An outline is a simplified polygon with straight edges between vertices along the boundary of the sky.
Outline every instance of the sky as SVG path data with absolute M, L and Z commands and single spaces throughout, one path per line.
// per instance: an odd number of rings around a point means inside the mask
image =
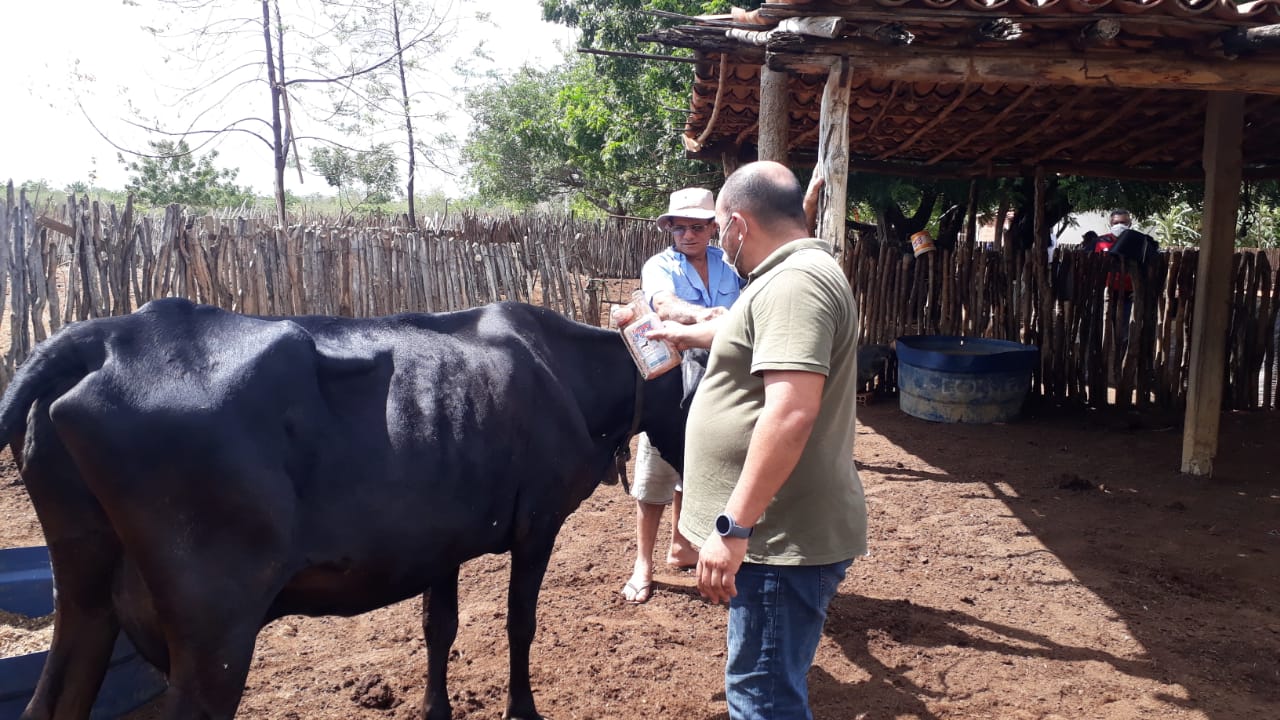
M 222 70 L 216 64 L 196 69 L 143 29 L 143 25 L 191 21 L 191 17 L 173 18 L 153 0 L 63 0 L 51 16 L 49 6 L 32 2 L 6 2 L 0 22 L 0 182 L 45 179 L 56 190 L 79 180 L 109 189 L 122 189 L 129 175 L 112 144 L 145 151 L 148 134 L 128 125 L 132 107 L 173 127 L 270 113 L 261 84 L 237 95 L 194 96 L 181 101 L 182 91 Z M 468 54 L 482 37 L 493 62 L 477 61 L 476 69 L 508 72 L 526 63 L 546 69 L 562 61 L 562 48 L 573 48 L 575 36 L 566 27 L 541 22 L 538 0 L 472 0 L 466 8 L 487 13 L 494 27 L 465 23 L 449 53 Z M 231 135 L 209 145 L 219 151 L 217 166 L 240 169 L 236 181 L 266 195 L 272 188 L 272 162 L 269 147 L 246 135 Z M 436 187 L 455 197 L 464 192 L 456 179 L 428 170 L 419 174 L 418 193 Z M 331 192 L 322 179 L 308 174 L 300 186 L 296 169 L 290 171 L 285 186 L 298 195 Z M 469 125 L 465 114 L 457 110 L 440 126 L 462 137 Z M 319 122 L 298 121 L 298 134 L 330 134 Z M 302 15 L 314 14 L 315 0 L 285 0 L 281 8 L 293 4 Z M 459 94 L 452 83 L 440 81 L 432 89 L 457 101 Z M 243 14 L 258 4 L 228 0 Z M 369 143 L 367 138 L 350 139 L 352 145 Z M 450 64 L 449 59 L 438 59 L 440 68 Z M 260 33 L 254 42 L 261 49 Z

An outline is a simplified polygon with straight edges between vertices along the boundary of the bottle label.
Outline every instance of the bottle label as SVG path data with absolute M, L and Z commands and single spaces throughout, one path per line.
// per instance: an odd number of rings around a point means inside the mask
M 643 364 L 643 368 L 652 371 L 672 362 L 673 356 L 667 344 L 663 342 L 646 338 L 647 333 L 655 327 L 656 315 L 649 315 L 639 321 L 628 328 L 629 339 Z

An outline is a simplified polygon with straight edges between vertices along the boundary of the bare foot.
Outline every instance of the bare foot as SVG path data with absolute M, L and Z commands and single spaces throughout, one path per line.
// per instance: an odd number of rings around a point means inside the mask
M 696 566 L 698 559 L 698 554 L 697 550 L 689 546 L 680 546 L 672 545 L 669 551 L 666 561 L 668 564 L 681 569 L 688 569 Z

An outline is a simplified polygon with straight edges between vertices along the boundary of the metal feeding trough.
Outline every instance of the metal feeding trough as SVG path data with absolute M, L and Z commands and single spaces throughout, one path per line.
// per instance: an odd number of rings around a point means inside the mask
M 103 684 L 90 715 L 91 720 L 110 720 L 133 710 L 162 691 L 166 684 L 165 677 L 141 657 L 122 633 L 117 639 Z M 47 547 L 41 546 L 0 550 L 0 610 L 35 617 L 47 615 L 53 611 L 52 577 Z M 0 720 L 17 720 L 30 700 L 48 655 L 47 650 L 8 658 L 0 658 Z
M 1031 373 L 1039 358 L 1038 347 L 1009 341 L 953 336 L 917 336 L 900 337 L 896 342 L 900 408 L 909 415 L 931 421 L 953 423 L 989 423 L 1010 421 L 1019 414 L 1030 387 Z

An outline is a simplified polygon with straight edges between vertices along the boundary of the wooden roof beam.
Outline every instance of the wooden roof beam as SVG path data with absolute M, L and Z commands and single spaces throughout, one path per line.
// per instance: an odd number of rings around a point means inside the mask
M 1021 24 L 1010 19 L 1002 17 L 980 23 L 973 32 L 974 39 L 980 42 L 1010 42 L 1019 39 L 1023 33 Z
M 896 147 L 881 154 L 875 160 L 884 160 L 907 150 L 929 134 L 932 129 L 947 119 L 962 102 L 970 96 L 971 92 L 969 83 L 966 83 L 957 90 L 956 96 L 951 103 L 904 141 Z
M 1087 88 L 1075 94 L 1070 99 L 1042 121 L 1034 124 L 1025 131 L 1011 140 L 996 146 L 979 158 L 978 163 L 990 163 L 995 158 L 1017 147 L 1043 133 L 1045 128 L 1052 128 L 1056 126 L 1058 120 L 1071 112 L 1075 106 L 1092 94 L 1091 90 Z
M 900 82 L 896 81 L 891 83 L 890 94 L 888 100 L 882 103 L 877 114 L 866 131 L 850 139 L 851 146 L 865 138 L 870 137 L 875 131 L 895 100 L 901 84 Z
M 1139 26 L 1165 28 L 1184 28 L 1201 31 L 1208 27 L 1220 27 L 1224 32 L 1238 26 L 1230 21 L 1204 15 L 1182 17 L 1159 13 L 1137 14 L 1095 12 L 1085 15 L 1073 13 L 1017 16 L 1019 24 L 1050 28 L 1078 27 L 1102 18 L 1116 19 L 1126 26 Z M 953 24 L 959 22 L 981 22 L 990 20 L 995 13 L 983 11 L 957 10 L 930 8 L 921 10 L 902 7 L 880 9 L 866 3 L 840 6 L 829 2 L 823 4 L 822 14 L 842 17 L 851 23 L 871 21 L 911 24 Z M 775 21 L 790 17 L 813 15 L 813 5 L 765 3 L 760 9 L 761 17 Z
M 1248 28 L 1234 28 L 1224 33 L 1221 38 L 1225 49 L 1235 54 L 1247 54 L 1255 51 L 1280 49 L 1280 25 L 1271 25 Z
M 1027 99 L 1034 93 L 1035 87 L 1027 87 L 990 122 L 976 129 L 946 150 L 930 159 L 924 164 L 929 165 L 935 165 L 956 151 L 966 147 L 974 139 L 984 133 L 999 128 L 1000 123 L 1011 114 Z
M 994 163 L 983 165 L 969 161 L 963 161 L 927 166 L 919 163 L 897 162 L 880 162 L 867 158 L 850 155 L 850 172 L 856 171 L 924 179 L 957 179 L 1011 177 L 1024 177 L 1033 174 L 1035 168 L 1023 163 Z M 1204 171 L 1197 165 L 1187 168 L 1179 168 L 1167 166 L 1127 167 L 1106 163 L 1060 162 L 1043 163 L 1044 170 L 1050 174 L 1146 181 L 1175 181 L 1199 183 L 1204 181 Z M 718 161 L 723 151 L 738 152 L 740 148 L 727 141 L 710 143 L 698 153 L 689 153 L 687 157 Z M 1266 167 L 1251 166 L 1243 169 L 1245 180 L 1280 180 L 1280 166 Z M 790 162 L 795 167 L 812 166 L 817 159 L 813 151 L 801 151 L 791 153 Z
M 1157 93 L 1155 90 L 1147 89 L 1133 95 L 1117 110 L 1108 114 L 1101 122 L 1097 123 L 1086 132 L 1076 137 L 1065 140 L 1041 153 L 1033 162 L 1040 163 L 1057 156 L 1061 152 L 1072 148 L 1086 145 L 1107 131 L 1117 123 L 1130 117 L 1141 106 L 1150 102 Z
M 1113 41 L 1120 33 L 1121 25 L 1118 20 L 1104 18 L 1091 23 L 1081 30 L 1079 42 L 1082 47 L 1096 46 Z
M 1108 155 L 1118 148 L 1149 138 L 1158 131 L 1185 123 L 1190 116 L 1203 117 L 1205 110 L 1205 102 L 1203 98 L 1198 102 L 1193 104 L 1184 112 L 1169 115 L 1155 123 L 1140 127 L 1122 136 L 1113 139 L 1108 142 L 1095 146 L 1078 159 L 1082 162 L 1090 162 L 1096 158 Z
M 1194 162 L 1199 158 L 1194 147 L 1201 145 L 1201 139 L 1192 135 L 1188 135 L 1169 143 L 1162 143 L 1150 146 L 1146 150 L 1136 153 L 1125 159 L 1124 166 L 1135 167 L 1158 155 L 1167 154 L 1171 151 L 1178 152 L 1170 145 L 1181 146 L 1184 155 Z
M 858 40 L 826 40 L 783 35 L 770 39 L 766 62 L 772 69 L 811 73 L 824 72 L 826 58 L 816 56 L 849 56 L 856 74 L 874 78 L 956 84 L 964 82 L 1043 86 L 1065 86 L 1230 92 L 1280 95 L 1280 63 L 1247 59 L 1212 61 L 1162 53 L 1089 55 L 1041 52 L 1036 53 L 978 48 L 889 48 Z

